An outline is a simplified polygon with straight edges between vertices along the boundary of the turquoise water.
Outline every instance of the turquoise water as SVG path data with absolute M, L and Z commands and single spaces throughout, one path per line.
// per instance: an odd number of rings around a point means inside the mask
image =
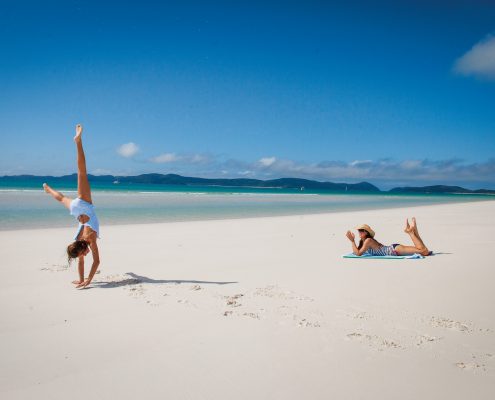
M 186 193 L 195 192 L 224 194 L 239 193 L 257 193 L 261 194 L 265 193 L 278 194 L 299 194 L 303 193 L 316 194 L 328 194 L 328 191 L 308 190 L 280 188 L 241 187 L 207 186 L 166 185 L 156 184 L 124 183 L 117 184 L 96 182 L 91 182 L 91 187 L 94 191 L 117 192 L 153 192 Z M 11 189 L 25 190 L 30 189 L 39 190 L 42 186 L 43 180 L 39 178 L 33 178 L 7 184 L 0 182 L 0 190 Z M 51 183 L 48 180 L 48 184 L 60 191 L 76 191 L 77 187 L 75 183 Z
M 374 194 L 352 194 L 278 189 L 170 186 L 160 185 L 104 185 L 92 184 L 93 199 L 103 230 L 105 225 L 147 223 L 175 221 L 202 220 L 319 213 L 427 205 L 460 202 L 493 200 L 494 196 L 468 195 L 411 195 L 380 193 Z M 0 185 L 0 230 L 75 226 L 76 222 L 62 205 L 43 192 L 38 182 L 26 182 L 13 186 Z M 76 197 L 75 187 L 69 185 L 56 187 L 70 197 Z

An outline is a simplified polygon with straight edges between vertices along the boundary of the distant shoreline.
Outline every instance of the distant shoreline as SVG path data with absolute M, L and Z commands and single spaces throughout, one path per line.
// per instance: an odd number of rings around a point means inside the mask
M 368 182 L 348 183 L 323 182 L 312 180 L 296 178 L 282 178 L 269 180 L 249 179 L 244 178 L 238 179 L 216 179 L 189 177 L 173 174 L 159 174 L 153 173 L 133 176 L 89 175 L 90 182 L 96 188 L 100 185 L 106 185 L 107 189 L 121 187 L 128 187 L 132 185 L 148 185 L 152 187 L 206 187 L 226 189 L 275 190 L 286 190 L 303 192 L 308 191 L 312 192 L 345 193 L 408 193 L 437 194 L 482 194 L 495 195 L 495 190 L 482 188 L 474 190 L 467 189 L 459 186 L 447 185 L 412 186 L 396 187 L 389 190 L 381 190 L 376 186 Z M 19 175 L 7 176 L 0 176 L 0 187 L 15 188 L 19 187 L 34 188 L 46 181 L 54 184 L 75 186 L 77 182 L 77 174 L 58 176 Z

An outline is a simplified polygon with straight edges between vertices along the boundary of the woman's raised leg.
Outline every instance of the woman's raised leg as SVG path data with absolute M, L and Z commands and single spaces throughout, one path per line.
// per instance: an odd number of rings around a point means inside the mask
M 400 245 L 395 248 L 396 252 L 400 255 L 414 253 L 418 253 L 425 256 L 430 254 L 430 252 L 420 237 L 418 232 L 415 218 L 413 216 L 412 220 L 412 224 L 411 226 L 406 218 L 406 227 L 404 231 L 409 234 L 413 242 L 414 246 L 408 246 Z
M 86 166 L 85 156 L 82 143 L 82 127 L 79 123 L 76 127 L 76 136 L 73 138 L 76 144 L 77 152 L 78 180 L 78 197 L 87 202 L 92 203 L 91 192 L 90 186 L 87 175 Z
M 422 248 L 427 250 L 427 248 L 424 243 L 419 234 L 417 226 L 415 217 L 413 217 L 412 220 L 412 226 L 411 224 L 412 232 L 412 236 L 410 233 L 411 238 L 413 242 L 416 247 Z

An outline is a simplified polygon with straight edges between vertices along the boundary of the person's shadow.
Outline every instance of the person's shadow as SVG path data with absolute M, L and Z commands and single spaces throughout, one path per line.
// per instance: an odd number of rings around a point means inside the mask
M 236 281 L 210 281 L 188 280 L 175 280 L 155 279 L 149 278 L 145 276 L 141 276 L 131 272 L 125 274 L 131 278 L 125 278 L 119 281 L 101 281 L 93 282 L 92 286 L 100 288 L 112 288 L 133 285 L 144 283 L 149 284 L 212 284 L 219 285 L 232 284 L 239 283 Z

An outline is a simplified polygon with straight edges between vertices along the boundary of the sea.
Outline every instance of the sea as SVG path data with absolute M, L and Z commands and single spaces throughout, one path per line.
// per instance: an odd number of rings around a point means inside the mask
M 92 187 L 92 196 L 103 232 L 105 225 L 134 224 L 223 219 L 328 213 L 358 210 L 366 210 L 479 201 L 495 201 L 494 195 L 448 194 L 399 194 L 383 192 L 375 193 L 343 192 L 339 193 L 299 189 L 199 186 L 184 186 L 145 184 L 108 184 L 94 183 Z M 62 205 L 44 192 L 38 180 L 27 179 L 10 185 L 0 184 L 0 230 L 11 230 L 74 226 L 76 221 Z M 72 198 L 77 197 L 76 186 L 67 185 L 54 188 Z

